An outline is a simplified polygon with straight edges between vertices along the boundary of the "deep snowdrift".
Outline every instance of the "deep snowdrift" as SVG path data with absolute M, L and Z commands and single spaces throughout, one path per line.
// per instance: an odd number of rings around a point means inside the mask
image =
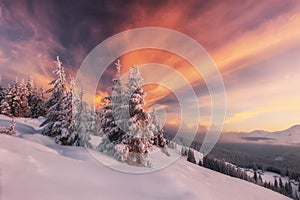
M 254 200 L 258 199 L 283 200 L 288 198 L 259 186 L 237 179 L 229 177 L 207 169 L 188 163 L 184 159 L 180 159 L 169 167 L 162 170 L 151 173 L 143 174 L 131 174 L 119 172 L 106 167 L 93 158 L 84 148 L 72 147 L 64 147 L 54 144 L 50 138 L 37 134 L 32 135 L 23 135 L 23 138 L 0 135 L 1 199 L 6 200 L 28 199 L 33 200 L 54 200 L 64 199 L 81 200 L 83 199 L 88 200 L 101 199 L 105 200 L 126 199 L 141 199 L 145 200 L 150 199 L 168 199 L 172 200 L 177 199 L 194 200 L 205 199 L 203 200 L 233 199 Z

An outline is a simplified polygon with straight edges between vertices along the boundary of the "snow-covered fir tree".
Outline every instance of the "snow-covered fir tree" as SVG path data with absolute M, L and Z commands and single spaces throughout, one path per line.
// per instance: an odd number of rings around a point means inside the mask
M 86 116 L 85 118 L 87 122 L 86 121 L 87 131 L 89 134 L 90 135 L 101 136 L 100 129 L 100 124 L 99 115 L 98 115 L 96 110 L 94 110 L 91 108 L 87 108 L 85 112 L 86 113 L 85 116 Z
M 60 132 L 55 138 L 56 143 L 63 145 L 69 145 L 78 146 L 82 145 L 81 139 L 79 136 L 75 126 L 75 120 L 73 116 L 73 96 L 75 93 L 75 81 L 71 78 L 70 82 L 69 89 L 70 90 L 66 91 L 66 95 L 62 98 L 62 114 L 57 126 L 56 127 Z
M 25 79 L 22 79 L 20 84 L 20 88 L 18 89 L 20 89 L 19 93 L 20 99 L 20 104 L 19 117 L 29 117 L 30 115 L 30 109 L 28 99 L 29 92 L 28 91 L 28 87 L 27 89 L 26 84 L 24 80 Z M 18 117 L 17 115 L 16 117 Z
M 1 99 L 0 110 L 2 114 L 13 117 L 30 117 L 34 118 L 45 115 L 46 111 L 43 104 L 44 104 L 43 92 L 38 91 L 34 86 L 32 77 L 30 76 L 26 82 L 23 80 L 20 82 L 16 79 L 12 86 L 9 86 L 8 89 L 5 88 L 0 85 L 0 95 Z
M 99 135 L 99 120 L 97 114 L 93 110 L 88 108 L 88 104 L 87 103 L 83 101 L 83 93 L 82 90 L 74 99 L 73 97 L 74 101 L 75 123 L 75 128 L 79 136 L 78 145 L 79 146 L 93 147 L 92 146 L 90 142 L 90 135 Z
M 11 107 L 9 103 L 11 100 L 11 98 L 6 98 L 2 100 L 0 106 L 0 110 L 2 115 L 3 114 L 7 116 L 12 116 L 11 111 L 12 111 Z
M 58 56 L 56 62 L 55 60 L 56 68 L 53 72 L 56 78 L 49 83 L 52 87 L 45 92 L 51 94 L 49 98 L 45 101 L 45 106 L 48 111 L 45 121 L 39 126 L 45 126 L 43 130 L 43 134 L 53 137 L 55 137 L 61 134 L 62 120 L 63 120 L 65 116 L 65 112 L 63 109 L 63 99 L 65 98 L 66 94 L 66 87 L 67 87 L 65 71 L 59 58 Z
M 112 112 L 111 97 L 104 97 L 102 100 L 103 107 L 100 113 L 100 133 L 107 137 L 109 137 L 112 133 L 113 135 L 113 130 L 116 126 L 116 124 L 115 124 Z
M 137 156 L 136 161 L 142 165 L 146 166 L 151 164 L 148 159 L 148 152 L 151 151 L 153 145 L 158 145 L 156 146 L 162 147 L 163 152 L 168 155 L 166 143 L 166 139 L 164 138 L 163 131 L 158 122 L 155 110 L 150 114 L 144 111 L 144 107 L 146 103 L 144 99 L 146 94 L 141 87 L 143 80 L 137 66 L 135 66 L 130 74 L 127 86 L 129 95 L 130 96 L 129 103 L 129 110 L 131 117 L 129 121 L 129 130 L 126 136 L 124 143 L 129 145 L 129 152 L 135 153 L 135 156 Z
M 45 126 L 43 130 L 44 134 L 55 138 L 56 143 L 63 145 L 83 146 L 88 144 L 89 139 L 89 135 L 93 131 L 97 131 L 96 125 L 91 112 L 87 110 L 85 103 L 82 101 L 82 97 L 78 99 L 75 92 L 75 83 L 74 79 L 70 78 L 69 86 L 66 80 L 66 75 L 61 63 L 58 56 L 56 62 L 56 69 L 53 71 L 56 76 L 54 80 L 50 82 L 53 87 L 46 91 L 51 94 L 49 98 L 45 101 L 46 110 L 48 110 L 45 121 L 40 126 Z
M 1 113 L 8 116 L 19 117 L 29 117 L 30 113 L 30 108 L 28 102 L 28 98 L 27 100 L 28 92 L 23 79 L 21 83 L 20 84 L 17 80 L 17 78 L 13 84 L 13 86 L 9 87 L 8 92 L 6 95 L 5 99 L 2 100 L 0 108 L 1 109 Z
M 15 122 L 13 117 L 10 124 L 10 125 L 8 129 L 8 134 L 11 135 L 15 135 L 16 134 L 15 127 Z
M 158 119 L 156 109 L 154 106 L 151 113 L 151 117 L 152 121 L 151 126 L 153 126 L 152 130 L 153 130 L 154 137 L 153 138 L 154 145 L 161 146 L 159 147 L 166 148 L 167 144 L 167 141 L 164 136 L 164 132 L 162 127 Z
M 30 117 L 32 118 L 36 118 L 40 116 L 45 116 L 46 112 L 46 107 L 45 109 L 44 103 L 45 99 L 44 98 L 43 90 L 42 88 L 38 89 L 34 85 L 33 79 L 32 76 L 29 76 L 25 86 L 27 90 L 27 96 L 28 104 L 30 108 Z
M 120 78 L 121 78 L 120 74 L 121 66 L 119 59 L 115 64 L 117 72 L 113 80 L 114 85 L 112 89 L 112 93 L 111 96 L 108 96 L 103 99 L 103 108 L 100 114 L 100 133 L 103 134 L 103 138 L 97 149 L 102 152 L 106 152 L 111 155 L 118 154 L 115 150 L 120 150 L 120 148 L 115 148 L 115 145 L 121 143 L 126 130 L 128 129 L 127 124 L 129 116 L 126 115 L 126 111 L 128 110 L 126 106 L 127 99 L 126 94 L 122 87 Z M 123 156 L 114 155 L 119 158 Z
M 189 148 L 187 157 L 187 161 L 192 163 L 196 164 L 196 158 L 195 160 L 194 150 L 193 150 L 190 148 Z
M 119 160 L 124 162 L 135 163 L 142 166 L 151 166 L 151 162 L 148 155 L 154 145 L 162 147 L 167 155 L 166 146 L 166 141 L 163 135 L 163 130 L 159 127 L 157 122 L 152 120 L 152 116 L 144 110 L 145 101 L 144 99 L 146 94 L 141 87 L 143 80 L 137 66 L 130 70 L 127 84 L 126 85 L 126 90 L 123 89 L 120 79 L 120 65 L 119 60 L 116 64 L 117 70 L 116 76 L 113 80 L 114 84 L 112 94 L 111 96 L 104 98 L 105 104 L 101 112 L 101 131 L 104 136 L 98 148 L 99 151 L 104 152 L 115 157 Z
M 27 92 L 27 97 L 29 105 L 30 107 L 30 103 L 32 100 L 32 95 L 34 88 L 33 80 L 32 76 L 29 76 L 27 81 L 25 85 Z
M 115 63 L 117 71 L 114 80 L 113 78 L 114 85 L 112 89 L 111 101 L 112 107 L 112 112 L 114 120 L 116 124 L 119 128 L 120 129 L 118 134 L 113 138 L 112 137 L 112 141 L 120 142 L 120 140 L 125 133 L 128 129 L 128 120 L 130 119 L 130 115 L 128 111 L 129 110 L 129 106 L 128 104 L 129 98 L 126 92 L 123 88 L 121 82 L 121 72 L 120 74 L 121 69 L 121 65 L 119 60 Z
M 143 142 L 144 138 L 148 136 L 152 137 L 152 135 L 144 135 L 147 134 L 146 128 L 149 123 L 151 118 L 149 114 L 145 112 L 144 113 L 144 108 L 145 102 L 144 98 L 146 94 L 140 86 L 143 84 L 143 80 L 140 76 L 140 74 L 137 66 L 135 66 L 131 71 L 130 69 L 129 77 L 127 85 L 127 95 L 129 98 L 128 105 L 129 103 L 129 109 L 130 117 L 131 117 L 129 121 L 129 129 L 125 137 L 125 142 L 128 143 L 134 142 L 135 143 L 140 143 L 136 145 L 133 146 L 137 147 L 139 146 L 145 148 L 145 146 L 147 142 L 145 141 Z M 144 149 L 135 149 L 137 150 L 132 150 L 138 152 L 140 152 L 138 153 L 145 151 Z
M 181 151 L 181 155 L 183 156 L 187 156 L 188 154 L 188 149 L 186 147 L 182 146 Z
M 87 138 L 86 135 L 86 131 L 87 133 L 85 121 L 86 115 L 85 117 L 85 112 L 87 105 L 83 100 L 83 92 L 80 92 L 78 96 L 75 99 L 73 95 L 74 101 L 74 111 L 75 128 L 79 136 L 80 137 L 84 140 L 80 141 L 81 144 L 78 146 L 85 146 L 85 141 L 86 143 L 89 139 L 89 135 Z
M 38 88 L 35 87 L 32 92 L 31 95 L 29 103 L 30 108 L 31 112 L 31 118 L 37 118 L 41 116 L 45 116 L 47 112 L 45 105 L 45 100 L 43 88 L 38 89 Z
M 7 90 L 3 85 L 2 81 L 2 77 L 0 75 L 0 105 L 3 99 L 5 99 L 7 91 Z
M 11 87 L 12 86 L 8 85 L 8 89 L 7 89 L 2 86 L 2 82 L 0 82 L 1 91 L 0 92 L 1 97 L 0 106 L 0 113 L 8 116 L 11 116 L 11 109 L 10 105 L 8 101 L 12 101 L 12 98 L 6 99 L 8 91 L 12 90 L 11 89 Z
M 118 134 L 119 130 L 119 128 L 116 124 L 113 117 L 111 101 L 111 97 L 106 97 L 102 99 L 103 103 L 103 107 L 100 113 L 100 134 L 103 135 L 101 143 L 98 145 L 97 150 L 101 152 L 104 152 L 112 156 L 114 155 L 115 151 L 115 146 L 113 140 L 114 135 Z

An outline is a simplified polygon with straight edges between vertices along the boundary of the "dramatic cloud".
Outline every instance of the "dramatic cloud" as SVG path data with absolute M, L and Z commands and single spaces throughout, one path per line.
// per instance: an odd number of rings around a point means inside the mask
M 300 5 L 299 1 L 289 0 L 260 1 L 252 0 L 244 2 L 230 1 L 198 1 L 194 0 L 178 1 L 93 1 L 78 1 L 64 0 L 60 1 L 16 0 L 3 0 L 0 4 L 0 72 L 5 82 L 11 82 L 16 77 L 25 78 L 29 75 L 33 75 L 35 80 L 46 87 L 52 76 L 51 72 L 54 66 L 53 60 L 59 55 L 69 73 L 75 75 L 85 57 L 94 47 L 107 38 L 122 31 L 133 28 L 151 26 L 169 28 L 183 33 L 191 37 L 201 44 L 211 56 L 218 67 L 225 83 L 227 98 L 227 118 L 225 122 L 225 130 L 247 131 L 254 129 L 265 129 L 269 130 L 284 129 L 300 122 L 300 93 L 296 92 L 300 87 L 299 75 L 300 71 Z M 203 78 L 188 62 L 180 57 L 169 52 L 150 49 L 131 52 L 121 57 L 123 66 L 121 74 L 125 74 L 132 65 L 140 65 L 148 63 L 160 63 L 171 67 L 187 79 L 197 94 L 200 107 L 201 118 L 199 132 L 202 126 L 210 126 L 211 104 L 211 99 Z M 185 90 L 172 74 L 159 74 L 160 80 L 169 80 L 174 87 L 176 91 L 171 91 L 161 86 L 153 84 L 144 86 L 147 94 L 148 108 L 155 104 L 159 104 L 169 112 L 167 124 L 170 128 L 178 126 L 180 119 L 177 99 L 174 93 L 185 94 Z M 114 69 L 113 64 L 106 71 L 100 82 L 96 96 L 96 101 L 100 102 L 100 98 L 110 93 Z M 152 39 L 163 41 L 163 38 L 158 36 Z M 149 74 L 142 74 L 146 78 L 151 78 Z M 189 126 L 185 124 L 187 131 Z

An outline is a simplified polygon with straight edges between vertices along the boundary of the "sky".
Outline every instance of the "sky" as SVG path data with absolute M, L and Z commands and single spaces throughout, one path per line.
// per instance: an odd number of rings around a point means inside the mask
M 216 65 L 222 76 L 226 92 L 226 118 L 224 124 L 224 131 L 235 131 L 244 132 L 258 129 L 272 131 L 286 129 L 300 122 L 300 1 L 296 0 L 274 0 L 258 1 L 254 0 L 240 1 L 236 0 L 222 1 L 201 1 L 196 0 L 174 1 L 105 1 L 89 0 L 81 1 L 61 0 L 48 1 L 30 0 L 0 0 L 0 73 L 5 84 L 13 81 L 16 77 L 25 78 L 32 74 L 36 84 L 46 87 L 48 82 L 53 78 L 54 60 L 58 54 L 67 72 L 75 76 L 81 64 L 90 51 L 100 43 L 109 37 L 126 30 L 143 27 L 160 27 L 175 30 L 189 36 L 202 45 Z M 123 66 L 121 71 L 124 75 L 131 66 L 149 63 L 161 63 L 173 68 L 186 78 L 197 94 L 201 116 L 199 127 L 199 133 L 210 125 L 211 109 L 211 99 L 202 77 L 195 70 L 192 65 L 177 55 L 164 51 L 149 49 L 145 49 L 128 53 L 120 58 Z M 166 126 L 170 128 L 178 126 L 180 119 L 180 108 L 174 92 L 158 85 L 153 84 L 143 86 L 147 93 L 146 99 L 149 106 L 157 103 L 168 112 L 168 118 Z M 107 95 L 111 90 L 114 68 L 112 64 L 101 79 L 98 88 L 96 100 L 100 102 L 101 97 Z M 185 89 L 173 79 L 171 74 L 159 74 L 162 78 L 170 80 L 177 92 L 184 94 Z M 147 78 L 151 78 L 152 74 L 141 74 Z M 187 130 L 191 128 L 189 124 L 185 124 Z M 158 35 L 154 40 L 160 40 Z

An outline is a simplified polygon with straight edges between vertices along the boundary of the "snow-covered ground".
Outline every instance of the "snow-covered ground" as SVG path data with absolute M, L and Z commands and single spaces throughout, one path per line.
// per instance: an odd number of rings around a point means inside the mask
M 185 160 L 187 158 L 181 158 L 168 167 L 151 173 L 139 174 L 133 174 L 120 172 L 105 166 L 98 161 L 89 153 L 83 148 L 77 147 L 69 147 L 56 145 L 51 138 L 37 134 L 19 134 L 23 138 L 4 135 L 0 135 L 0 161 L 1 175 L 0 179 L 1 187 L 1 195 L 0 199 L 7 200 L 29 199 L 32 200 L 38 199 L 49 200 L 57 199 L 88 200 L 101 199 L 110 200 L 121 199 L 123 200 L 130 199 L 156 200 L 165 199 L 203 200 L 234 199 L 252 200 L 261 199 L 284 200 L 289 198 L 259 186 L 206 169 L 190 163 Z M 16 127 L 20 133 L 27 126 L 17 123 Z M 99 156 L 103 156 L 106 160 L 111 158 L 99 153 Z M 38 132 L 33 129 L 33 133 Z
M 40 127 L 40 125 L 45 119 L 44 117 L 40 117 L 35 119 L 27 118 L 14 118 L 14 121 L 18 123 L 18 126 L 22 125 L 21 124 L 27 127 L 33 128 L 36 131 L 38 131 L 42 129 L 42 127 Z M 0 114 L 0 126 L 2 126 L 6 125 L 11 122 L 12 118 Z

